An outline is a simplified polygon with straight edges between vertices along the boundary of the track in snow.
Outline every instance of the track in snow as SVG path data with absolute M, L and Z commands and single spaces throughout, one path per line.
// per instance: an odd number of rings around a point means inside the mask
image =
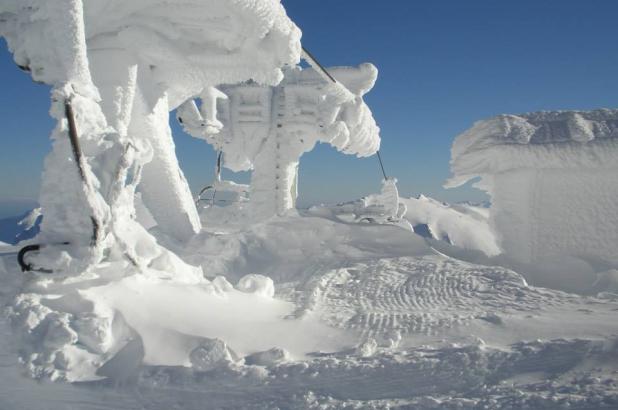
M 350 267 L 330 270 L 305 285 L 305 296 L 299 314 L 311 311 L 318 312 L 330 325 L 357 330 L 368 336 L 388 334 L 395 331 L 425 335 L 432 335 L 457 325 L 464 325 L 475 319 L 482 319 L 495 324 L 501 323 L 500 314 L 535 312 L 565 303 L 574 297 L 563 293 L 528 287 L 522 277 L 507 269 L 495 267 L 483 267 L 437 256 L 385 259 L 356 264 Z

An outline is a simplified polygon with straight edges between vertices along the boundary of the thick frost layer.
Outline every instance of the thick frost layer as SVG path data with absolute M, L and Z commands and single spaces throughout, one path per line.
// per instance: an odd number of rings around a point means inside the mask
M 475 177 L 523 168 L 546 169 L 583 169 L 615 168 L 618 158 L 618 110 L 602 109 L 588 112 L 580 111 L 541 112 L 519 115 L 502 115 L 475 123 L 473 127 L 457 137 L 453 144 L 451 154 L 451 167 L 454 177 L 446 184 L 451 187 L 458 186 Z
M 143 65 L 149 65 L 157 82 L 166 84 L 173 105 L 180 103 L 192 95 L 192 90 L 210 84 L 230 83 L 252 79 L 259 82 L 274 84 L 282 78 L 280 68 L 285 64 L 297 62 L 300 55 L 300 31 L 289 19 L 278 0 L 179 0 L 172 3 L 164 0 L 92 0 L 84 3 L 85 38 L 88 43 L 88 51 L 107 48 L 122 49 L 137 57 Z M 75 31 L 57 29 L 65 18 L 80 19 L 82 12 L 69 5 L 81 3 L 70 0 L 51 2 L 43 0 L 3 0 L 1 7 L 1 35 L 6 38 L 18 64 L 30 69 L 35 80 L 51 84 L 57 84 L 71 81 L 80 76 L 87 76 L 87 64 L 75 69 L 67 66 L 74 60 L 72 54 L 83 34 Z M 86 49 L 78 51 L 86 59 Z
M 5 0 L 0 7 L 0 35 L 5 37 L 18 65 L 30 72 L 35 80 L 55 86 L 52 114 L 60 122 L 55 136 L 56 142 L 46 164 L 41 204 L 46 216 L 43 231 L 52 242 L 85 241 L 92 235 L 91 219 L 95 218 L 100 227 L 102 241 L 112 229 L 109 223 L 133 212 L 132 196 L 138 184 L 146 204 L 164 232 L 182 241 L 199 231 L 200 223 L 187 183 L 178 166 L 168 122 L 168 112 L 209 85 L 251 80 L 266 84 L 276 84 L 282 77 L 281 66 L 298 63 L 300 55 L 300 31 L 287 17 L 280 3 L 275 0 L 250 1 L 246 0 L 182 0 L 172 3 L 160 0 L 141 0 L 129 2 L 109 0 L 88 1 L 66 0 L 51 2 L 36 0 L 19 1 Z M 68 169 L 77 169 L 68 159 L 70 153 L 62 108 L 66 99 L 72 101 L 85 160 L 83 165 L 88 179 L 85 196 L 83 186 Z M 80 226 L 69 233 L 63 225 Z
M 544 112 L 513 116 L 504 115 L 489 120 L 477 122 L 474 127 L 457 137 L 452 148 L 451 168 L 454 176 L 446 185 L 458 186 L 475 177 L 482 177 L 477 185 L 492 195 L 491 225 L 499 236 L 501 246 L 507 255 L 523 262 L 550 265 L 568 256 L 582 259 L 599 269 L 618 264 L 618 253 L 615 245 L 618 241 L 618 185 L 615 180 L 618 169 L 618 110 L 598 110 L 587 112 Z
M 162 246 L 136 221 L 134 201 L 137 189 L 161 232 L 182 242 L 198 232 L 201 224 L 186 181 L 179 168 L 169 125 L 169 111 L 211 84 L 251 81 L 272 85 L 282 80 L 281 66 L 297 64 L 300 56 L 300 30 L 288 19 L 278 0 L 194 0 L 80 1 L 7 0 L 0 3 L 0 35 L 5 37 L 17 63 L 37 80 L 53 85 L 51 114 L 58 122 L 52 136 L 53 148 L 46 160 L 40 200 L 44 217 L 38 242 L 43 245 L 41 252 L 28 255 L 28 263 L 55 272 L 48 278 L 34 278 L 16 301 L 14 317 L 24 335 L 24 361 L 34 375 L 88 380 L 103 361 L 110 359 L 131 339 L 126 324 L 112 311 L 101 311 L 98 305 L 85 301 L 74 283 L 104 284 L 135 274 L 163 278 L 179 283 L 201 283 L 202 270 L 188 265 Z M 80 143 L 69 143 L 69 133 Z M 69 132 L 71 119 L 77 132 Z

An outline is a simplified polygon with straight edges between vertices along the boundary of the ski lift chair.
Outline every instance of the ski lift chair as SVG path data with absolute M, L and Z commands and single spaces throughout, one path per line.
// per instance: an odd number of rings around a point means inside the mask
M 235 203 L 246 202 L 248 201 L 249 193 L 249 186 L 245 184 L 239 184 L 229 180 L 221 180 L 222 151 L 218 151 L 215 173 L 215 178 L 212 184 L 205 187 L 198 193 L 195 203 L 198 208 L 203 201 L 209 203 L 208 207 L 216 205 L 221 206 L 228 206 Z M 228 193 L 227 198 L 224 196 L 223 198 L 217 199 L 216 198 L 218 192 L 223 192 Z M 211 192 L 212 193 L 209 199 L 207 194 Z

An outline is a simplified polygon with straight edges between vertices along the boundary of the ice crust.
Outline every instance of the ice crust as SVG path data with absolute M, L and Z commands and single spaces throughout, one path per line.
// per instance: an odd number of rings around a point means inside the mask
M 500 246 L 506 254 L 521 262 L 548 265 L 565 257 L 580 258 L 596 267 L 618 264 L 618 208 L 614 205 L 618 199 L 618 186 L 615 177 L 618 166 L 618 110 L 603 109 L 588 112 L 582 111 L 541 112 L 517 116 L 505 115 L 478 122 L 469 130 L 457 137 L 452 148 L 451 168 L 453 176 L 446 186 L 458 186 L 476 177 L 482 177 L 476 185 L 490 194 L 492 198 L 490 222 L 498 237 Z

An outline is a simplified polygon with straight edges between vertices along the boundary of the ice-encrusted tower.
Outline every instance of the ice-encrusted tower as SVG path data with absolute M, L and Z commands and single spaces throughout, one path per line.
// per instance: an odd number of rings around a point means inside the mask
M 57 120 L 51 153 L 46 157 L 40 199 L 44 219 L 37 245 L 27 259 L 30 268 L 46 275 L 27 275 L 24 292 L 16 299 L 13 318 L 20 333 L 21 359 L 32 376 L 73 381 L 101 378 L 97 371 L 129 342 L 122 334 L 129 330 L 115 312 L 98 307 L 79 290 L 92 286 L 93 277 L 98 286 L 129 276 L 182 283 L 208 285 L 201 268 L 189 265 L 163 246 L 135 219 L 135 191 L 139 191 L 163 234 L 181 242 L 200 230 L 200 223 L 192 197 L 178 164 L 169 125 L 169 112 L 213 84 L 246 82 L 275 85 L 283 78 L 282 67 L 297 64 L 301 58 L 300 31 L 290 20 L 278 0 L 0 0 L 0 35 L 5 38 L 17 64 L 32 75 L 33 79 L 52 86 L 51 115 Z M 53 299 L 58 303 L 47 304 L 42 301 Z
M 215 149 L 223 152 L 223 165 L 233 171 L 252 170 L 249 209 L 253 221 L 260 221 L 275 215 L 280 215 L 295 207 L 299 160 L 302 154 L 313 149 L 317 142 L 328 143 L 343 153 L 364 156 L 373 155 L 379 148 L 380 141 L 379 130 L 369 109 L 362 98 L 374 85 L 378 71 L 373 65 L 365 63 L 357 67 L 335 67 L 327 70 L 336 81 L 331 80 L 312 68 L 291 67 L 285 70 L 283 80 L 276 86 L 259 85 L 254 82 L 237 85 L 221 85 L 201 96 L 202 103 L 200 107 L 193 101 L 189 101 L 178 109 L 178 117 L 187 132 L 212 144 Z
M 134 220 L 134 193 L 138 190 L 163 233 L 182 242 L 200 230 L 200 223 L 189 188 L 178 164 L 168 120 L 170 111 L 212 84 L 232 84 L 251 80 L 261 84 L 276 85 L 282 78 L 281 66 L 296 64 L 300 58 L 300 31 L 288 18 L 278 0 L 179 0 L 172 2 L 165 0 L 57 0 L 1 0 L 0 5 L 0 34 L 5 38 L 17 64 L 31 73 L 34 79 L 53 86 L 51 115 L 59 121 L 53 136 L 53 148 L 46 160 L 40 200 L 44 217 L 39 241 L 47 245 L 47 252 L 59 244 L 75 261 L 95 262 L 110 255 L 124 255 L 134 263 L 149 265 L 157 242 Z M 71 153 L 76 144 L 70 144 L 66 105 L 71 107 L 79 144 L 80 159 Z M 71 270 L 79 273 L 82 265 Z M 48 257 L 47 264 L 56 263 Z

